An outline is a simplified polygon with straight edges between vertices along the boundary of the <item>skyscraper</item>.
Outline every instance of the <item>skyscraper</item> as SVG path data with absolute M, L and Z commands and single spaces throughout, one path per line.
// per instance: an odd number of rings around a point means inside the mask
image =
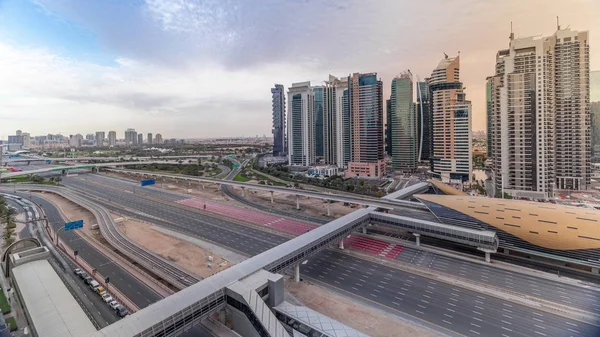
M 157 133 L 155 137 L 155 139 L 154 143 L 157 144 L 163 144 L 163 139 L 161 134 L 159 133 Z
M 124 134 L 125 138 L 125 145 L 128 146 L 135 145 L 137 142 L 137 133 L 135 130 L 135 129 L 130 128 L 126 130 Z
M 284 86 L 280 84 L 276 84 L 272 89 L 271 87 L 272 99 L 272 122 L 273 120 L 272 133 L 274 138 L 273 143 L 273 156 L 281 156 L 285 155 L 287 151 L 286 132 L 285 97 L 284 90 Z
M 23 140 L 22 146 L 25 148 L 29 148 L 31 144 L 31 138 L 30 133 L 24 132 L 22 134 L 22 142 Z
M 340 167 L 344 167 L 344 139 L 345 135 L 344 122 L 344 91 L 347 90 L 347 78 L 338 78 L 329 74 L 329 79 L 325 82 L 324 89 L 324 101 L 323 124 L 324 133 L 323 142 L 323 154 L 325 163 L 330 164 L 334 164 Z
M 492 91 L 493 77 L 487 77 L 486 80 L 486 124 L 486 136 L 487 140 L 486 144 L 487 150 L 487 158 L 491 158 L 493 154 L 493 150 L 492 148 L 493 144 L 492 139 L 492 119 L 493 115 L 492 104 Z
M 430 88 L 431 95 L 433 124 L 433 149 L 432 158 L 434 175 L 440 177 L 442 181 L 456 182 L 463 181 L 470 181 L 472 169 L 471 148 L 471 102 L 466 100 L 466 95 L 463 90 L 463 86 L 459 79 L 460 67 L 460 57 L 449 58 L 447 54 L 433 71 L 428 83 Z
M 314 92 L 309 82 L 292 83 L 292 87 L 288 88 L 288 102 L 289 106 L 288 117 L 288 161 L 290 165 L 312 166 L 315 162 L 315 139 Z
M 560 29 L 551 37 L 531 37 L 515 39 L 512 32 L 508 49 L 499 51 L 496 58 L 496 75 L 491 78 L 492 130 L 492 150 L 494 158 L 494 182 L 497 196 L 507 193 L 517 197 L 545 198 L 552 197 L 555 189 L 586 189 L 589 184 L 591 172 L 590 159 L 591 151 L 589 101 L 589 56 L 588 33 Z
M 347 177 L 357 176 L 372 177 L 380 177 L 385 174 L 383 127 L 383 111 L 382 82 L 377 79 L 377 73 L 371 73 L 363 74 L 359 73 L 354 73 L 348 77 L 348 98 L 350 129 L 350 160 L 346 174 Z
M 392 118 L 391 109 L 392 111 L 391 104 L 391 99 L 387 99 L 386 102 L 386 114 L 385 135 L 385 152 L 387 155 L 392 156 L 392 148 L 393 150 L 391 133 L 392 127 L 392 121 L 391 116 Z
M 394 78 L 391 84 L 390 109 L 388 112 L 391 123 L 391 129 L 390 133 L 392 146 L 392 165 L 394 170 L 413 171 L 417 169 L 418 151 L 417 122 L 413 100 L 413 84 L 412 75 L 409 70 Z
M 100 132 L 100 131 L 95 133 L 95 145 L 98 147 L 100 147 L 104 145 L 105 133 L 106 132 Z
M 144 134 L 140 133 L 138 134 L 137 135 L 137 140 L 136 144 L 138 145 L 142 145 L 143 143 L 143 135 Z
M 113 147 L 116 146 L 116 131 L 109 131 L 108 136 L 108 143 L 109 147 Z
M 323 122 L 324 116 L 324 91 L 325 91 L 323 86 L 313 86 L 314 100 L 314 122 L 315 132 L 314 130 L 315 138 L 315 157 L 323 157 L 324 147 L 324 126 Z
M 592 157 L 600 157 L 600 71 L 591 71 L 590 74 L 590 102 L 591 128 L 592 150 Z
M 433 125 L 429 87 L 426 78 L 426 82 L 417 82 L 416 87 L 417 91 L 416 95 L 417 99 L 416 111 L 417 115 L 417 129 L 419 153 L 418 160 L 421 161 L 430 161 L 432 149 L 432 136 L 433 138 L 432 129 Z
M 151 133 L 147 133 L 147 143 L 150 145 L 154 144 L 153 143 L 153 134 Z

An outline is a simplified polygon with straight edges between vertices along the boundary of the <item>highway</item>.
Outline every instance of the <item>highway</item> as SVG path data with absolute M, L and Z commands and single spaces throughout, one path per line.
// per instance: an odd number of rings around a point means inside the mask
M 305 276 L 327 285 L 364 298 L 393 310 L 416 317 L 440 327 L 469 336 L 534 336 L 569 336 L 574 335 L 593 336 L 597 328 L 588 324 L 573 321 L 565 318 L 456 287 L 461 293 L 451 290 L 447 284 L 429 285 L 429 279 L 399 271 L 393 272 L 388 268 L 334 251 L 329 251 L 320 254 L 301 268 Z M 165 202 L 150 199 L 109 186 L 121 186 L 122 181 L 99 175 L 83 175 L 64 179 L 64 184 L 90 193 L 104 199 L 103 203 L 109 208 L 132 214 L 142 219 L 200 237 L 248 255 L 255 255 L 285 241 L 285 238 L 204 214 L 198 211 Z M 570 297 L 579 292 L 581 288 L 571 289 L 561 285 Z M 400 292 L 407 294 L 405 289 L 409 289 L 410 296 L 406 299 L 395 301 Z M 535 326 L 536 319 L 540 320 L 544 329 Z M 444 260 L 440 258 L 436 265 L 443 266 Z M 576 301 L 592 301 L 583 297 Z M 325 262 L 332 263 L 328 266 L 318 265 Z M 522 280 L 522 274 L 512 278 Z M 488 275 L 480 273 L 478 277 L 483 278 Z M 461 305 L 450 305 L 458 300 Z M 415 288 L 406 288 L 407 283 Z M 533 283 L 542 282 L 536 279 Z M 512 284 L 522 284 L 518 281 Z
M 88 264 L 97 269 L 100 274 L 110 277 L 111 283 L 115 286 L 126 296 L 139 307 L 143 308 L 163 298 L 153 290 L 140 281 L 89 244 L 77 234 L 76 230 L 72 231 L 68 231 L 60 230 L 59 237 L 72 249 L 78 251 L 80 257 L 84 259 Z M 58 210 L 53 204 L 46 200 L 35 195 L 31 195 L 31 200 L 38 204 L 44 209 L 50 225 L 55 230 L 64 226 L 65 222 Z M 25 198 L 30 198 L 29 193 L 16 193 Z

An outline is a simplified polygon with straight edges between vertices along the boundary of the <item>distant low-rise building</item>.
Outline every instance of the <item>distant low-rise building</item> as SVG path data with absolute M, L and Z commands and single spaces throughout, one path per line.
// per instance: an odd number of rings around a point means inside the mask
M 326 166 L 320 166 L 312 167 L 308 169 L 308 174 L 310 175 L 317 176 L 321 176 L 328 177 L 338 175 L 339 171 L 338 167 L 334 165 L 328 165 Z

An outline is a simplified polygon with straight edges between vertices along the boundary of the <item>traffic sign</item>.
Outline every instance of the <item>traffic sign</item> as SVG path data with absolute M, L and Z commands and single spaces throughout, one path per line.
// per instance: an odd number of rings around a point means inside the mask
M 155 179 L 148 179 L 146 180 L 141 180 L 141 183 L 140 181 L 142 188 L 143 186 L 154 185 L 156 183 Z
M 78 228 L 82 228 L 84 224 L 83 220 L 78 220 L 76 221 L 65 223 L 64 228 L 65 231 L 73 230 Z
M 236 164 L 234 164 L 232 165 L 233 169 L 236 169 L 240 167 L 240 165 Z

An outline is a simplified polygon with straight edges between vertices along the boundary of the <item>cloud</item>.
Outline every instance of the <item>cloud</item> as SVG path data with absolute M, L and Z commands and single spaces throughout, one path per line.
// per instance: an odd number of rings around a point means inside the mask
M 159 128 L 187 137 L 270 133 L 270 87 L 275 83 L 289 84 L 307 80 L 319 83 L 329 75 L 344 76 L 352 72 L 377 72 L 384 82 L 385 96 L 389 95 L 389 84 L 393 76 L 408 68 L 422 79 L 428 76 L 445 52 L 451 55 L 461 52 L 461 76 L 474 107 L 473 128 L 483 130 L 485 123 L 485 77 L 492 74 L 496 51 L 507 47 L 509 24 L 513 21 L 517 36 L 553 33 L 555 15 L 559 12 L 564 26 L 570 23 L 574 29 L 591 30 L 592 46 L 600 45 L 599 1 L 593 0 L 577 0 L 577 6 L 570 2 L 504 0 L 492 1 L 471 0 L 406 2 L 394 0 L 373 2 L 356 0 L 304 1 L 270 0 L 124 0 L 90 1 L 66 0 L 35 0 L 47 14 L 91 32 L 104 52 L 114 56 L 112 64 L 101 64 L 59 53 L 50 46 L 26 47 L 28 43 L 2 40 L 0 25 L 0 111 L 10 110 L 19 115 L 33 114 L 45 122 L 24 126 L 12 121 L 3 124 L 3 131 L 19 128 L 58 129 L 89 130 L 91 117 L 95 128 L 112 129 L 135 127 L 142 131 Z M 592 68 L 600 69 L 600 58 L 591 55 Z

